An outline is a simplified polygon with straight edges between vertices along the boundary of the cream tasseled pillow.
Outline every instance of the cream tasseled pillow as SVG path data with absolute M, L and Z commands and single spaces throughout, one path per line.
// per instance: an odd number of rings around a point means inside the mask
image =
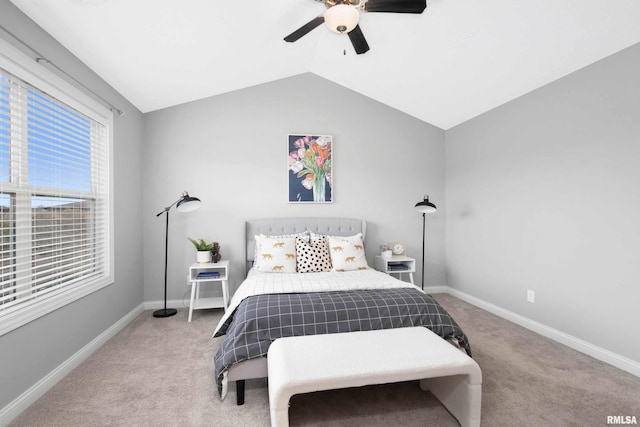
M 259 236 L 267 237 L 275 239 L 281 239 L 285 238 L 294 237 L 292 238 L 299 237 L 306 238 L 308 242 L 310 235 L 309 230 L 304 232 L 285 235 L 266 235 L 262 233 L 259 235 L 254 235 L 255 244 L 254 249 L 254 258 L 253 265 L 256 266 L 258 265 L 258 242 Z
M 255 267 L 257 271 L 264 272 L 291 273 L 296 273 L 296 237 L 277 237 L 261 235 L 255 236 L 257 252 Z
M 345 271 L 365 269 L 368 268 L 364 248 L 361 232 L 355 235 L 346 237 L 342 236 L 328 236 L 329 249 L 333 271 Z

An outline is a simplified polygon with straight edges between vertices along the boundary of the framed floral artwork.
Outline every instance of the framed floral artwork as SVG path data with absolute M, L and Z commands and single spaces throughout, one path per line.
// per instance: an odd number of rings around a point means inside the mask
M 332 168 L 333 164 L 332 143 L 332 136 L 326 135 L 310 135 L 288 134 L 288 173 L 289 203 L 331 203 L 333 199 L 333 183 Z

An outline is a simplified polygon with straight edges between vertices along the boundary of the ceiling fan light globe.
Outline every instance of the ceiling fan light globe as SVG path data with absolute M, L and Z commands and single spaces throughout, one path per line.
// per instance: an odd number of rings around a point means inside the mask
M 329 8 L 324 15 L 325 24 L 331 31 L 339 34 L 351 32 L 358 24 L 359 20 L 359 12 L 355 7 L 344 4 L 339 4 Z

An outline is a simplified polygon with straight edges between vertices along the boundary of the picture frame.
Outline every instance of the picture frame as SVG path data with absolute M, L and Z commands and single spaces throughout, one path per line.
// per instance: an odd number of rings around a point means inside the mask
M 334 194 L 333 177 L 333 137 L 329 135 L 301 134 L 287 134 L 288 175 L 288 203 L 332 203 Z

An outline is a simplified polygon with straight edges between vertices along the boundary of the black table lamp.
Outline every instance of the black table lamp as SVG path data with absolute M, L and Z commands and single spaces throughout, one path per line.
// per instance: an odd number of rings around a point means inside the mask
M 200 207 L 201 203 L 200 199 L 191 196 L 185 191 L 180 198 L 155 216 L 159 216 L 166 212 L 165 246 L 164 280 L 164 308 L 153 312 L 153 316 L 160 318 L 169 317 L 175 315 L 178 311 L 175 309 L 167 309 L 167 273 L 168 251 L 168 237 L 169 215 L 169 210 L 175 205 L 177 210 L 181 212 L 189 212 L 197 209 Z
M 425 194 L 423 201 L 419 202 L 415 205 L 415 209 L 422 214 L 423 218 L 423 226 L 422 259 L 422 267 L 421 272 L 422 276 L 421 281 L 421 286 L 424 291 L 424 276 L 425 254 L 425 244 L 426 222 L 425 218 L 426 214 L 434 213 L 437 209 L 435 205 L 429 201 L 429 196 Z

